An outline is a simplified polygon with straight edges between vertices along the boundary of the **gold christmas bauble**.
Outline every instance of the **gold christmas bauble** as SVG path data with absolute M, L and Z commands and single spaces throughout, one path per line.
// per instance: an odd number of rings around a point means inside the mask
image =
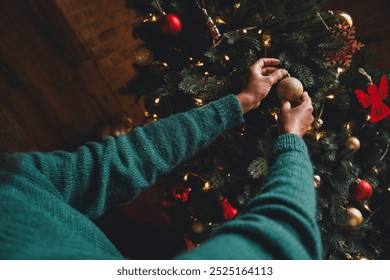
M 350 136 L 346 141 L 345 145 L 347 149 L 351 150 L 358 151 L 360 147 L 360 143 L 359 139 L 353 136 Z
M 131 118 L 127 116 L 121 116 L 112 124 L 111 129 L 111 134 L 116 137 L 118 137 L 122 135 L 125 135 L 132 131 L 134 127 L 133 122 Z
M 358 226 L 363 221 L 363 217 L 361 212 L 356 208 L 352 207 L 348 207 L 346 213 L 346 225 L 351 226 Z
M 195 233 L 200 234 L 201 234 L 206 230 L 206 226 L 202 223 L 198 221 L 194 221 L 192 224 L 192 229 Z
M 134 52 L 134 59 L 135 63 L 141 66 L 147 66 L 151 64 L 153 62 L 154 56 L 152 51 L 144 46 L 139 46 Z
M 279 99 L 288 101 L 292 104 L 296 104 L 301 97 L 303 93 L 303 86 L 301 82 L 297 79 L 293 77 L 288 77 L 283 79 L 279 82 L 277 86 L 276 93 Z
M 347 26 L 352 27 L 353 25 L 353 20 L 351 16 L 347 13 L 343 11 L 336 11 L 337 15 L 338 13 L 340 24 L 343 26 Z
M 323 121 L 321 118 L 316 118 L 313 122 L 313 124 L 312 124 L 315 129 L 317 129 L 321 128 L 324 122 Z
M 345 26 L 347 26 L 351 28 L 353 25 L 353 20 L 351 16 L 352 15 L 350 15 L 344 11 L 339 11 L 341 10 L 335 11 L 329 10 L 328 12 L 333 15 L 336 14 L 338 17 L 338 24 L 340 27 Z

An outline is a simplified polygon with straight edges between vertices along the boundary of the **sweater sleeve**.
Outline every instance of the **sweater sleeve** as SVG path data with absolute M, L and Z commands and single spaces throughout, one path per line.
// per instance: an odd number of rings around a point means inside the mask
M 301 138 L 291 133 L 279 136 L 274 148 L 275 159 L 271 166 L 267 181 L 260 193 L 250 201 L 241 214 L 231 221 L 227 222 L 220 226 L 209 240 L 194 250 L 178 257 L 180 259 L 320 259 L 322 255 L 322 249 L 320 233 L 316 220 L 316 204 L 315 189 L 313 183 L 313 169 L 308 154 L 307 147 Z
M 110 137 L 103 143 L 88 143 L 73 152 L 56 151 L 47 153 L 33 152 L 18 155 L 20 164 L 19 171 L 24 173 L 43 187 L 56 194 L 79 211 L 91 218 L 98 216 L 111 204 L 115 204 L 128 202 L 135 198 L 141 190 L 150 186 L 154 183 L 158 176 L 168 173 L 180 163 L 211 143 L 223 132 L 243 122 L 242 112 L 238 101 L 234 95 L 228 95 L 203 107 L 169 117 L 143 127 L 138 127 L 128 135 L 115 138 Z

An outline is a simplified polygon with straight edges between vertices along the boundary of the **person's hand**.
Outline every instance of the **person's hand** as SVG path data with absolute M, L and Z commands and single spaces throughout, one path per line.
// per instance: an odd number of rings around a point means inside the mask
M 280 63 L 280 60 L 272 58 L 261 58 L 254 63 L 249 69 L 248 78 L 245 84 L 243 89 L 237 96 L 237 98 L 240 103 L 243 113 L 247 112 L 258 107 L 263 99 L 267 96 L 273 84 L 274 84 L 283 78 L 287 73 L 287 71 L 283 69 L 279 69 L 275 67 Z
M 278 129 L 281 134 L 289 133 L 299 135 L 297 136 L 303 137 L 314 119 L 312 115 L 313 109 L 311 99 L 305 90 L 301 98 L 301 104 L 291 109 L 291 103 L 287 101 L 282 101 L 282 105 L 280 114 L 278 118 Z

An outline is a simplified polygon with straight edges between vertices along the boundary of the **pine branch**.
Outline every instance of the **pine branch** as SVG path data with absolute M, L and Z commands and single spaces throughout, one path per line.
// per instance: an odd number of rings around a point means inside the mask
M 268 161 L 265 159 L 261 157 L 259 157 L 251 162 L 248 168 L 248 171 L 251 177 L 255 179 L 258 179 L 266 177 L 268 174 Z

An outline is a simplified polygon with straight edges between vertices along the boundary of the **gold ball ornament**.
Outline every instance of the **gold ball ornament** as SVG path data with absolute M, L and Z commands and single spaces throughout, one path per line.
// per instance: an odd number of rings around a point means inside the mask
M 350 15 L 344 11 L 339 11 L 341 10 L 335 11 L 329 10 L 328 12 L 333 15 L 335 15 L 335 13 L 338 17 L 337 21 L 339 26 L 347 26 L 351 28 L 353 25 L 353 20 L 351 16 L 352 15 Z M 330 29 L 326 24 L 327 29 L 329 30 Z M 321 20 L 324 22 L 323 19 Z
M 348 138 L 345 143 L 346 148 L 350 150 L 357 151 L 360 149 L 360 140 L 357 138 L 353 136 L 352 136 L 348 137 Z
M 352 27 L 353 25 L 353 20 L 351 16 L 347 13 L 343 11 L 337 11 L 336 13 L 338 14 L 340 23 L 341 24 L 344 26 L 347 26 Z
M 153 53 L 151 50 L 144 46 L 139 46 L 134 52 L 134 62 L 138 65 L 142 66 L 146 66 L 150 65 L 153 61 L 154 58 Z
M 346 225 L 351 226 L 357 226 L 362 223 L 363 219 L 363 215 L 362 214 L 358 209 L 353 207 L 348 207 L 346 213 L 346 222 L 345 220 Z
M 321 118 L 316 118 L 313 122 L 313 124 L 312 124 L 315 129 L 318 129 L 322 127 L 324 122 L 323 121 Z
M 201 234 L 206 231 L 206 226 L 202 223 L 198 221 L 194 221 L 192 224 L 192 229 L 195 233 L 200 234 Z
M 111 134 L 116 137 L 118 137 L 122 135 L 126 135 L 127 134 L 133 130 L 134 126 L 133 122 L 131 118 L 127 116 L 121 116 L 112 124 L 111 129 Z
M 279 82 L 277 86 L 276 93 L 279 99 L 288 101 L 292 104 L 296 104 L 299 100 L 301 97 L 303 93 L 303 86 L 301 82 L 297 79 L 293 77 L 288 77 L 283 79 Z

